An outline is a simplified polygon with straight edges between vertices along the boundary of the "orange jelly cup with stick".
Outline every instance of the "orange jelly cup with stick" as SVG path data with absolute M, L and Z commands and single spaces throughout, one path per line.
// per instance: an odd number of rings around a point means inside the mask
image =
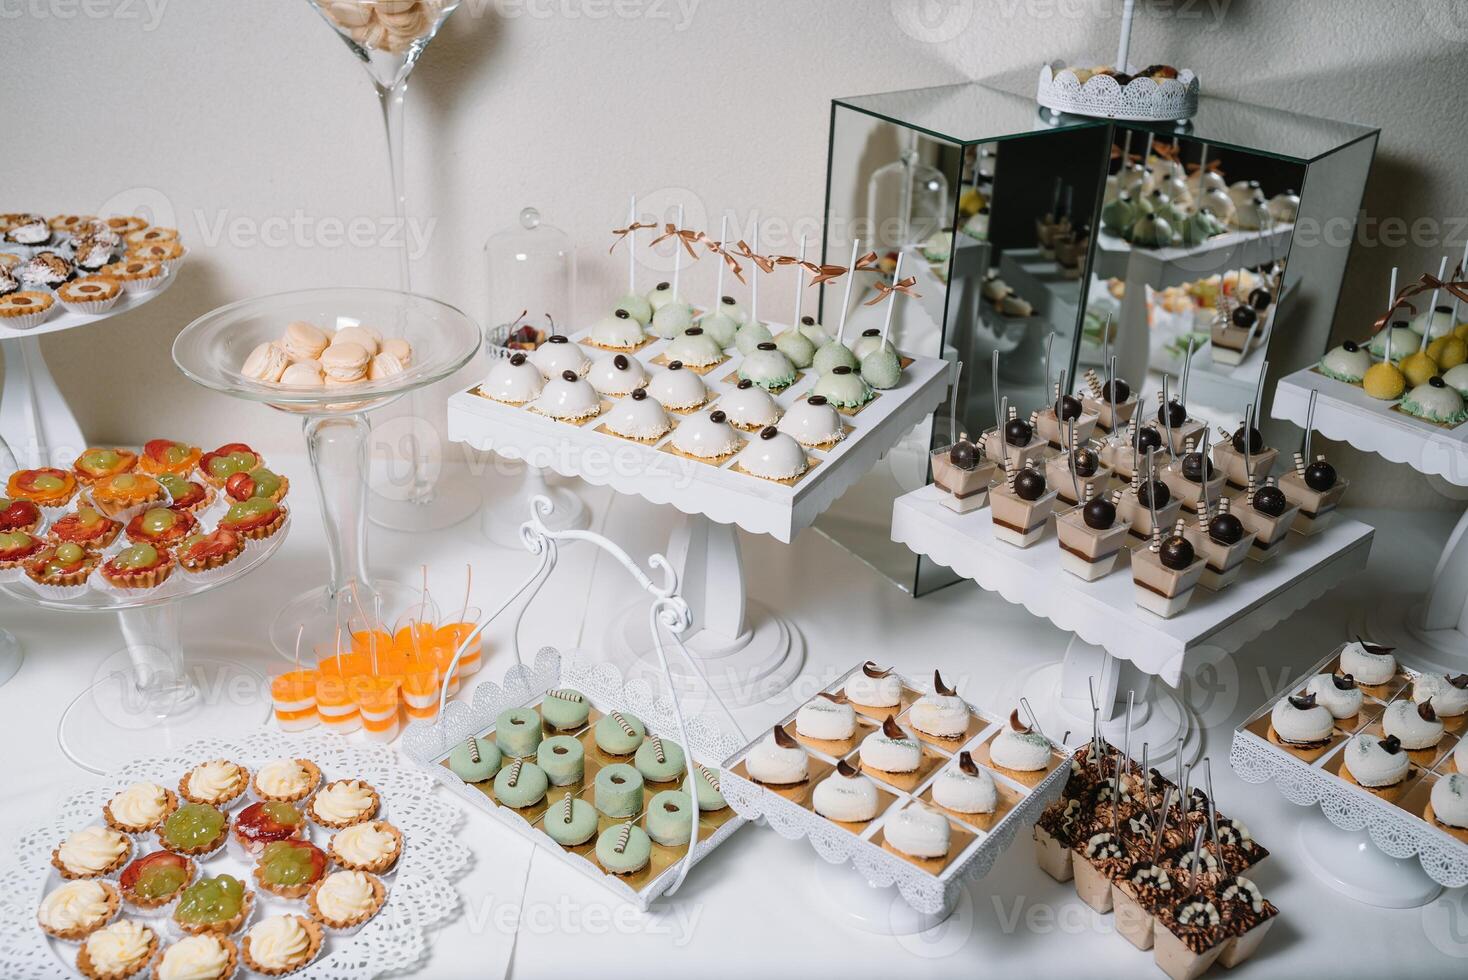
M 271 679 L 270 687 L 275 719 L 283 731 L 302 731 L 315 726 L 319 721 L 317 702 L 317 693 L 319 674 L 316 670 L 299 669 L 277 675 Z

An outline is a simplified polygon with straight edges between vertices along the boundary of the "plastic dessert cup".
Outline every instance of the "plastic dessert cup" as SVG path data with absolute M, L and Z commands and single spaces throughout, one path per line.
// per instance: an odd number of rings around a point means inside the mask
M 1016 470 L 1023 470 L 1031 461 L 1040 466 L 1050 449 L 1049 442 L 1035 435 L 1025 447 L 1016 447 L 1005 444 L 999 431 L 991 431 L 982 438 L 985 458 L 993 461 L 1002 467 L 1002 462 L 1006 457 L 1012 461 Z
M 940 502 L 951 510 L 961 514 L 982 508 L 988 502 L 989 490 L 998 473 L 998 466 L 988 458 L 981 460 L 972 470 L 964 470 L 949 459 L 949 448 L 943 448 L 931 454 L 934 485 L 943 492 Z
M 1075 855 L 1072 860 L 1074 883 L 1078 897 L 1087 905 L 1098 913 L 1105 914 L 1112 911 L 1112 884 L 1110 878 L 1101 871 L 1090 861 L 1079 855 Z
M 1235 489 L 1245 489 L 1249 484 L 1251 476 L 1255 482 L 1261 485 L 1273 469 L 1279 451 L 1270 447 L 1247 456 L 1247 465 L 1245 455 L 1235 449 L 1230 441 L 1224 440 L 1213 445 L 1212 454 L 1214 464 L 1223 474 L 1229 486 Z
M 1096 427 L 1108 433 L 1127 426 L 1135 413 L 1138 403 L 1138 396 L 1132 395 L 1125 401 L 1116 403 L 1114 407 L 1109 402 L 1089 397 L 1082 398 L 1083 414 L 1093 414 L 1097 416 Z
M 1043 534 L 1052 512 L 1057 493 L 1053 490 L 1049 490 L 1035 501 L 1027 501 L 1016 495 L 1006 485 L 995 488 L 990 495 L 993 523 L 993 532 L 996 539 L 1021 548 L 1029 547 L 1038 541 Z
M 1112 903 L 1117 931 L 1139 950 L 1149 950 L 1153 948 L 1155 936 L 1155 917 L 1133 896 L 1131 882 L 1121 881 L 1112 884 Z
M 1103 496 L 1109 487 L 1112 471 L 1104 465 L 1098 467 L 1096 472 L 1088 477 L 1076 477 L 1073 481 L 1068 454 L 1062 453 L 1047 460 L 1045 466 L 1047 485 L 1055 488 L 1061 501 L 1068 505 L 1073 505 L 1085 499 L 1089 488 L 1093 497 Z M 1076 487 L 1078 483 L 1080 496 L 1076 497 Z
M 1197 513 L 1206 488 L 1206 500 L 1217 501 L 1224 491 L 1225 477 L 1220 470 L 1215 469 L 1215 476 L 1204 483 L 1193 482 L 1183 474 L 1180 458 L 1161 470 L 1160 477 L 1169 490 L 1173 498 L 1179 502 L 1182 508 L 1191 513 Z
M 1198 584 L 1211 591 L 1218 591 L 1230 585 L 1239 576 L 1253 539 L 1247 534 L 1231 546 L 1217 542 L 1196 524 L 1184 529 L 1184 536 L 1194 548 L 1196 554 L 1206 563 Z
M 1062 568 L 1088 582 L 1102 578 L 1113 570 L 1126 542 L 1130 528 L 1128 523 L 1119 518 L 1110 529 L 1098 530 L 1085 525 L 1082 508 L 1078 507 L 1057 517 L 1056 521 Z
M 1261 563 L 1269 560 L 1280 552 L 1281 546 L 1300 510 L 1299 505 L 1288 506 L 1282 514 L 1276 517 L 1261 513 L 1250 504 L 1244 503 L 1232 512 L 1242 521 L 1251 539 L 1251 546 L 1248 553 L 1250 559 Z
M 1150 538 L 1154 527 L 1151 508 L 1141 503 L 1135 494 L 1124 493 L 1117 504 L 1118 521 L 1124 520 L 1129 523 L 1131 536 L 1145 540 Z M 1156 510 L 1156 527 L 1166 530 L 1170 529 L 1175 522 L 1181 507 L 1181 501 L 1174 497 L 1165 505 Z
M 1068 444 L 1067 437 L 1071 428 L 1070 423 L 1066 424 L 1063 432 L 1053 407 L 1039 411 L 1036 421 L 1036 435 L 1052 448 L 1065 448 Z M 1082 444 L 1088 442 L 1093 435 L 1099 419 L 1099 414 L 1085 411 L 1084 407 L 1081 416 L 1074 420 L 1074 436 Z
M 1290 526 L 1291 530 L 1309 536 L 1327 529 L 1333 521 L 1337 507 L 1351 481 L 1338 477 L 1334 486 L 1323 492 L 1310 488 L 1295 470 L 1280 476 L 1278 485 L 1291 505 L 1298 508 L 1298 514 Z
M 277 724 L 282 731 L 297 732 L 309 729 L 320 723 L 317 706 L 317 683 L 319 675 L 316 670 L 296 670 L 274 676 L 270 683 L 274 716 Z
M 1033 828 L 1037 863 L 1044 872 L 1058 882 L 1066 882 L 1073 879 L 1073 851 L 1037 823 Z
M 1137 605 L 1163 618 L 1171 618 L 1185 609 L 1207 563 L 1201 558 L 1197 558 L 1184 569 L 1176 570 L 1165 567 L 1159 557 L 1147 547 L 1132 553 L 1132 564 L 1135 600 Z
M 1190 442 L 1195 445 L 1200 444 L 1202 435 L 1207 429 L 1207 425 L 1204 421 L 1192 418 L 1187 418 L 1182 425 L 1170 428 L 1171 437 L 1169 440 L 1169 429 L 1165 426 L 1161 426 L 1159 430 L 1163 438 L 1164 444 L 1174 456 L 1179 456 L 1186 452 L 1186 447 Z

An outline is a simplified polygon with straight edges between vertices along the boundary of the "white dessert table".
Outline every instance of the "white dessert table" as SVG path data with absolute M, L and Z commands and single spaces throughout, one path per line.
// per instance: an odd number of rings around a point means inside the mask
M 466 391 L 449 398 L 449 439 L 660 504 L 681 512 L 664 552 L 675 569 L 696 619 L 685 641 L 709 683 L 727 702 L 753 704 L 786 689 L 804 664 L 804 637 L 783 615 L 747 597 L 746 578 L 737 528 L 788 543 L 874 466 L 908 432 L 941 404 L 950 381 L 951 365 L 936 358 L 917 358 L 908 365 L 898 387 L 882 393 L 851 419 L 849 435 L 828 452 L 813 453 L 820 461 L 792 487 L 735 472 L 729 462 L 716 466 L 665 452 L 666 439 L 649 446 L 597 431 L 598 422 L 576 427 Z M 641 607 L 622 619 L 612 632 L 610 649 L 629 678 L 652 651 Z M 705 376 L 714 397 L 733 389 L 723 381 L 737 369 L 738 354 Z M 814 372 L 808 372 L 777 397 L 784 406 L 805 395 L 815 382 Z M 636 353 L 651 373 L 666 342 L 660 341 Z M 606 352 L 585 348 L 592 359 Z M 692 686 L 698 678 L 679 675 Z
M 1313 427 L 1322 436 L 1349 444 L 1360 451 L 1374 453 L 1391 462 L 1405 464 L 1427 476 L 1440 478 L 1456 487 L 1468 487 L 1468 423 L 1450 429 L 1425 423 L 1391 409 L 1388 403 L 1367 396 L 1362 388 L 1326 377 L 1307 367 L 1280 380 L 1273 401 L 1272 416 L 1305 427 L 1311 391 L 1318 391 Z M 1417 648 L 1428 661 L 1453 672 L 1468 668 L 1468 511 L 1464 511 L 1452 533 L 1445 539 L 1429 589 L 1422 600 L 1403 607 L 1385 602 L 1368 605 L 1359 612 L 1377 642 Z
M 1280 554 L 1264 564 L 1247 560 L 1239 579 L 1220 593 L 1197 588 L 1187 609 L 1167 620 L 1136 607 L 1131 573 L 1120 561 L 1111 574 L 1089 584 L 1064 570 L 1052 528 L 1038 543 L 1024 550 L 994 539 L 991 512 L 988 508 L 961 515 L 940 504 L 940 491 L 930 485 L 896 499 L 893 514 L 892 538 L 1074 635 L 1061 662 L 1040 668 L 1019 682 L 1020 694 L 1028 699 L 1048 736 L 1071 745 L 1083 743 L 1091 734 L 1091 685 L 1094 678 L 1104 735 L 1118 745 L 1124 740 L 1127 691 L 1136 691 L 1131 744 L 1149 743 L 1153 760 L 1170 760 L 1181 743 L 1185 762 L 1197 758 L 1201 748 L 1201 728 L 1188 692 L 1177 689 L 1191 683 L 1194 673 L 1298 611 L 1366 565 L 1374 530 L 1356 521 L 1341 520 L 1314 536 L 1292 535 Z
M 155 289 L 123 293 L 113 307 L 101 314 L 74 313 L 60 308 L 50 318 L 30 330 L 18 330 L 0 325 L 0 349 L 5 363 L 3 384 L 0 388 L 0 438 L 7 442 L 22 467 L 68 466 L 88 445 L 82 430 L 47 366 L 39 341 L 40 336 L 98 324 L 141 307 L 163 294 L 177 278 L 181 265 L 176 265 Z

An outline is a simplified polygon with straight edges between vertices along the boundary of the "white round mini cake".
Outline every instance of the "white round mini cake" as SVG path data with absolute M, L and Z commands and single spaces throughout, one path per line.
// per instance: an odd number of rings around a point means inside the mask
M 574 421 L 593 417 L 600 413 L 600 398 L 592 385 L 569 369 L 560 377 L 548 380 L 540 395 L 533 404 L 536 411 L 559 420 Z
M 910 856 L 922 859 L 937 859 L 947 856 L 950 844 L 951 828 L 946 818 L 921 804 L 914 802 L 890 818 L 884 826 L 884 838 L 894 849 Z
M 1316 703 L 1316 697 L 1307 694 L 1303 697 L 1289 696 L 1278 701 L 1271 712 L 1271 726 L 1280 742 L 1290 745 L 1311 746 L 1323 743 L 1329 739 L 1334 726 L 1334 719 L 1330 711 Z
M 596 322 L 592 327 L 589 333 L 590 340 L 599 346 L 624 350 L 631 350 L 640 346 L 646 339 L 642 324 L 628 309 L 620 307 Z
M 827 741 L 841 741 L 851 738 L 855 731 L 856 719 L 854 708 L 843 700 L 835 700 L 830 696 L 821 694 L 804 704 L 797 712 L 795 723 L 798 734 L 810 738 Z
M 1021 724 L 1016 711 L 1011 715 L 1009 727 L 994 737 L 990 744 L 990 758 L 994 765 L 1016 772 L 1033 772 L 1045 769 L 1051 759 L 1051 746 L 1046 738 Z
M 932 796 L 935 803 L 951 811 L 968 814 L 986 814 L 996 812 L 998 801 L 997 787 L 991 774 L 977 765 L 966 750 L 961 753 L 957 761 L 942 770 L 932 786 Z
M 653 333 L 662 338 L 669 339 L 678 337 L 693 325 L 693 308 L 685 302 L 675 300 L 664 304 L 660 307 L 654 302 L 656 308 L 650 325 Z
M 780 420 L 777 428 L 796 439 L 801 445 L 808 447 L 831 446 L 845 437 L 840 414 L 823 395 L 813 395 L 795 403 Z
M 531 402 L 540 395 L 545 383 L 540 371 L 532 364 L 525 352 L 517 352 L 508 358 L 498 359 L 491 368 L 485 381 L 481 386 L 482 393 L 498 401 L 519 405 Z
M 609 430 L 618 435 L 637 440 L 654 440 L 669 432 L 671 425 L 663 406 L 647 395 L 645 389 L 637 388 L 632 391 L 631 396 L 618 402 L 609 412 L 604 423 Z
M 1358 684 L 1377 685 L 1390 681 L 1397 669 L 1397 663 L 1391 649 L 1359 640 L 1345 644 L 1340 656 L 1340 670 L 1353 676 Z
M 909 721 L 918 731 L 940 738 L 955 738 L 964 735 L 968 729 L 970 714 L 967 704 L 957 696 L 955 691 L 945 685 L 939 672 L 934 670 L 934 691 L 924 695 L 910 708 L 908 716 Z
M 794 785 L 805 781 L 808 777 L 808 756 L 806 750 L 778 725 L 749 754 L 745 760 L 746 770 L 754 781 L 767 785 L 780 786 Z
M 876 816 L 879 806 L 879 795 L 876 785 L 855 767 L 843 760 L 838 763 L 838 770 L 817 784 L 813 793 L 812 804 L 816 812 L 830 820 L 846 823 L 857 823 L 871 820 Z
M 673 360 L 668 363 L 665 369 L 657 373 L 648 385 L 648 393 L 667 408 L 678 411 L 691 410 L 701 406 L 709 399 L 708 390 L 701 377 L 695 372 L 686 369 L 681 361 Z
M 547 381 L 562 376 L 567 369 L 574 372 L 579 376 L 585 376 L 591 365 L 591 361 L 580 347 L 561 335 L 553 335 L 530 354 L 530 361 Z
M 692 367 L 708 367 L 716 364 L 724 359 L 723 351 L 718 342 L 701 327 L 693 326 L 686 329 L 669 344 L 666 354 L 670 360 L 679 360 Z
M 770 426 L 762 430 L 757 438 L 749 441 L 738 457 L 738 465 L 746 472 L 754 476 L 776 481 L 794 478 L 805 473 L 809 465 L 804 449 L 791 437 Z
M 1343 754 L 1343 764 L 1361 787 L 1377 789 L 1394 786 L 1407 778 L 1411 767 L 1410 758 L 1395 740 L 1384 740 L 1374 735 L 1362 732 L 1354 736 Z
M 1310 679 L 1306 686 L 1307 693 L 1315 695 L 1318 703 L 1329 711 L 1334 718 L 1339 719 L 1351 718 L 1358 714 L 1363 702 L 1363 694 L 1349 675 L 1317 674 Z
M 766 389 L 784 388 L 795 381 L 797 371 L 794 365 L 788 357 L 778 349 L 773 341 L 760 342 L 754 350 L 747 354 L 738 369 L 738 376 Z
M 701 413 L 685 418 L 674 431 L 671 444 L 681 452 L 703 459 L 716 459 L 727 455 L 737 450 L 743 441 L 730 426 L 724 413 L 718 410 L 707 413 Z
M 743 379 L 738 382 L 736 390 L 720 397 L 719 405 L 728 417 L 731 424 L 747 431 L 757 431 L 780 422 L 781 412 L 778 404 L 768 391 L 748 379 Z
M 1468 829 L 1468 775 L 1460 773 L 1452 773 L 1438 780 L 1433 786 L 1430 796 L 1430 804 L 1436 821 L 1460 833 Z
M 1468 712 L 1468 674 L 1460 674 L 1452 677 L 1441 675 L 1419 675 L 1414 682 L 1412 693 L 1413 700 L 1419 703 L 1430 702 L 1438 717 L 1458 717 Z
M 893 719 L 887 718 L 880 729 L 866 736 L 862 741 L 859 752 L 862 767 L 889 773 L 906 773 L 916 771 L 921 763 L 922 752 L 919 742 L 900 727 Z
M 901 679 L 890 670 L 881 668 L 871 661 L 866 661 L 862 667 L 848 678 L 843 691 L 850 702 L 868 708 L 891 708 L 900 705 L 902 689 Z
M 601 356 L 593 363 L 586 378 L 599 394 L 616 396 L 625 395 L 638 388 L 644 387 L 649 379 L 647 371 L 634 356 L 619 354 Z
M 1385 735 L 1397 737 L 1404 748 L 1412 751 L 1435 747 L 1444 734 L 1444 726 L 1429 703 L 1419 703 L 1402 700 L 1389 704 L 1382 717 L 1382 729 Z

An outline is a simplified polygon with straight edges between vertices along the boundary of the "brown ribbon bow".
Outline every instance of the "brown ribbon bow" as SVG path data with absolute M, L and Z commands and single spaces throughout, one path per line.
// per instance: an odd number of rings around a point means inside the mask
M 847 268 L 837 265 L 824 264 L 818 266 L 813 270 L 814 276 L 809 285 L 813 286 L 820 285 L 839 278 L 849 272 Z
M 739 254 L 754 264 L 762 271 L 766 273 L 772 272 L 775 264 L 773 259 L 754 252 L 744 240 L 740 239 L 736 245 Z
M 708 250 L 721 258 L 730 269 L 732 274 L 741 284 L 746 283 L 742 273 L 742 266 L 726 247 L 725 243 L 705 239 L 704 244 Z
M 659 226 L 654 222 L 652 223 L 636 222 L 635 221 L 624 228 L 614 229 L 612 233 L 616 238 L 609 249 L 609 254 L 614 251 L 618 244 L 634 232 L 643 229 L 654 229 Z
M 863 305 L 872 306 L 879 304 L 889 295 L 893 293 L 899 293 L 914 298 L 922 297 L 913 291 L 916 281 L 915 276 L 911 276 L 890 285 L 883 281 L 879 281 L 874 284 L 878 295 Z
M 699 256 L 693 245 L 705 238 L 705 233 L 688 230 L 680 230 L 671 222 L 664 225 L 664 233 L 652 240 L 651 245 L 655 246 L 670 238 L 683 246 L 691 258 L 697 260 Z
M 1400 289 L 1391 306 L 1373 325 L 1373 334 L 1385 328 L 1390 322 L 1392 317 L 1399 309 L 1405 308 L 1416 314 L 1416 308 L 1408 301 L 1413 297 L 1432 290 L 1444 290 L 1468 304 L 1468 281 L 1443 281 L 1428 273 L 1424 273 L 1417 282 L 1408 284 Z
M 1221 171 L 1221 161 L 1215 159 L 1208 162 L 1206 170 L 1210 172 L 1217 172 Z M 1189 162 L 1184 165 L 1187 173 L 1194 174 L 1198 172 L 1201 168 L 1198 162 Z
M 880 260 L 878 254 L 874 251 L 869 251 L 858 258 L 853 268 L 857 271 L 868 271 L 878 267 Z

